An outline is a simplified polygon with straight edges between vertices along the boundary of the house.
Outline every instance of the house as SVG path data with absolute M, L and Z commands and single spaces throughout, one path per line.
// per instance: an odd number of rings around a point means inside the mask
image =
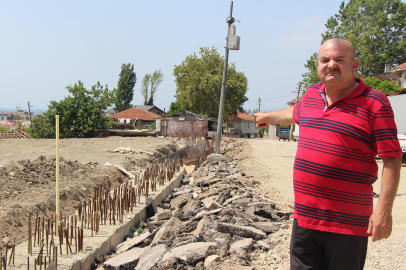
M 402 75 L 406 70 L 406 62 L 402 64 L 391 69 L 389 64 L 385 65 L 385 69 L 384 73 L 379 73 L 368 75 L 364 75 L 359 77 L 359 78 L 370 77 L 374 77 L 383 80 L 395 81 L 397 86 L 398 85 L 402 88 L 406 88 L 406 78 L 402 77 Z
M 8 120 L 9 116 L 7 113 L 4 113 L 0 112 L 0 121 L 4 120 Z
M 156 120 L 157 118 L 161 117 L 161 116 L 152 112 L 145 110 L 141 108 L 134 108 L 134 107 L 112 115 L 110 116 L 121 123 L 131 124 L 135 126 L 140 126 L 149 128 Z
M 186 110 L 181 112 L 163 116 L 163 117 L 157 119 L 156 128 L 157 134 L 161 136 L 172 137 L 182 137 L 205 136 L 210 136 L 210 134 L 213 130 L 213 124 L 218 121 L 213 118 L 205 117 Z
M 152 112 L 161 116 L 164 116 L 165 115 L 165 111 L 163 111 L 157 107 L 153 105 L 133 105 L 133 107 L 138 108 L 139 108 Z
M 224 136 L 227 136 L 231 138 L 257 138 L 258 136 L 258 129 L 256 126 L 255 121 L 255 117 L 238 111 L 237 116 L 236 116 L 232 118 L 227 122 L 223 124 L 223 128 Z
M 275 139 L 277 139 L 279 136 L 279 132 L 281 125 L 277 124 L 273 124 L 269 126 L 268 127 L 264 133 L 264 138 Z M 295 106 L 297 102 L 299 102 L 300 101 L 302 97 L 299 97 L 297 101 L 296 98 L 286 103 L 289 106 Z M 294 132 L 297 127 L 298 129 L 298 125 L 294 124 L 292 128 L 290 129 Z

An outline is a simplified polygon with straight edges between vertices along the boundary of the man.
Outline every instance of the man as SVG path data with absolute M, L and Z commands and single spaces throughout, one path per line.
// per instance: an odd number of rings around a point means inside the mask
M 368 236 L 372 236 L 373 241 L 389 238 L 392 228 L 392 219 L 391 212 L 399 181 L 401 162 L 401 152 L 397 137 L 397 133 L 390 104 L 385 95 L 372 89 L 354 76 L 359 66 L 353 45 L 346 40 L 334 38 L 327 41 L 320 47 L 319 58 L 317 63 L 318 75 L 321 81 L 308 89 L 300 102 L 295 106 L 279 111 L 255 114 L 258 127 L 265 127 L 273 123 L 284 124 L 299 124 L 301 134 L 295 159 L 293 176 L 295 200 L 294 220 L 291 243 L 291 269 L 363 269 L 367 250 Z M 380 196 L 375 210 L 373 210 L 372 185 L 377 178 L 378 168 L 374 157 L 378 154 L 383 159 L 384 166 Z

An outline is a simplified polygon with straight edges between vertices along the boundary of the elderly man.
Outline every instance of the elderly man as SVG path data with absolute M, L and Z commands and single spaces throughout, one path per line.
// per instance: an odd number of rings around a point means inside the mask
M 372 236 L 373 241 L 389 238 L 392 228 L 392 207 L 399 181 L 401 162 L 401 152 L 397 137 L 397 132 L 390 103 L 384 94 L 372 89 L 354 76 L 359 66 L 353 45 L 346 40 L 334 38 L 327 41 L 321 46 L 317 63 L 318 73 L 321 82 L 311 86 L 297 105 L 280 111 L 255 114 L 258 127 L 265 127 L 273 123 L 284 124 L 299 123 L 301 135 L 295 159 L 293 176 L 295 199 L 294 219 L 291 242 L 291 269 L 363 269 L 367 250 L 368 236 Z M 380 196 L 375 210 L 373 210 L 373 191 L 372 184 L 376 181 L 378 168 L 374 158 L 378 154 L 383 160 L 384 166 Z

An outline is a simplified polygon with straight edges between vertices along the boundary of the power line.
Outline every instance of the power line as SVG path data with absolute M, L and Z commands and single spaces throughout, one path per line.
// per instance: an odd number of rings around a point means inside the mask
M 292 95 L 295 93 L 292 93 L 282 96 L 271 98 L 264 99 L 262 100 L 267 100 L 276 99 L 288 96 Z

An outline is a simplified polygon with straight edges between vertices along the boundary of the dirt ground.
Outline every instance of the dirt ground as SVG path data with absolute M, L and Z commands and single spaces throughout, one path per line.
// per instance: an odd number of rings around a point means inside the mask
M 50 217 L 56 210 L 55 200 L 56 184 L 55 170 L 56 166 L 56 146 L 55 140 L 30 139 L 22 140 L 0 140 L 0 184 L 1 188 L 0 195 L 0 241 L 7 237 L 13 242 L 20 243 L 27 239 L 28 221 L 29 213 L 43 217 Z M 93 188 L 98 185 L 104 188 L 112 188 L 129 178 L 114 167 L 105 166 L 106 163 L 122 166 L 130 171 L 177 149 L 172 139 L 158 139 L 154 137 L 122 137 L 118 137 L 83 139 L 60 139 L 60 210 L 64 216 L 75 212 L 78 203 L 93 196 Z M 107 152 L 120 147 L 124 147 L 136 150 L 143 150 L 148 153 L 134 153 L 124 154 Z M 3 242 L 0 242 L 0 253 L 4 250 L 5 246 Z

